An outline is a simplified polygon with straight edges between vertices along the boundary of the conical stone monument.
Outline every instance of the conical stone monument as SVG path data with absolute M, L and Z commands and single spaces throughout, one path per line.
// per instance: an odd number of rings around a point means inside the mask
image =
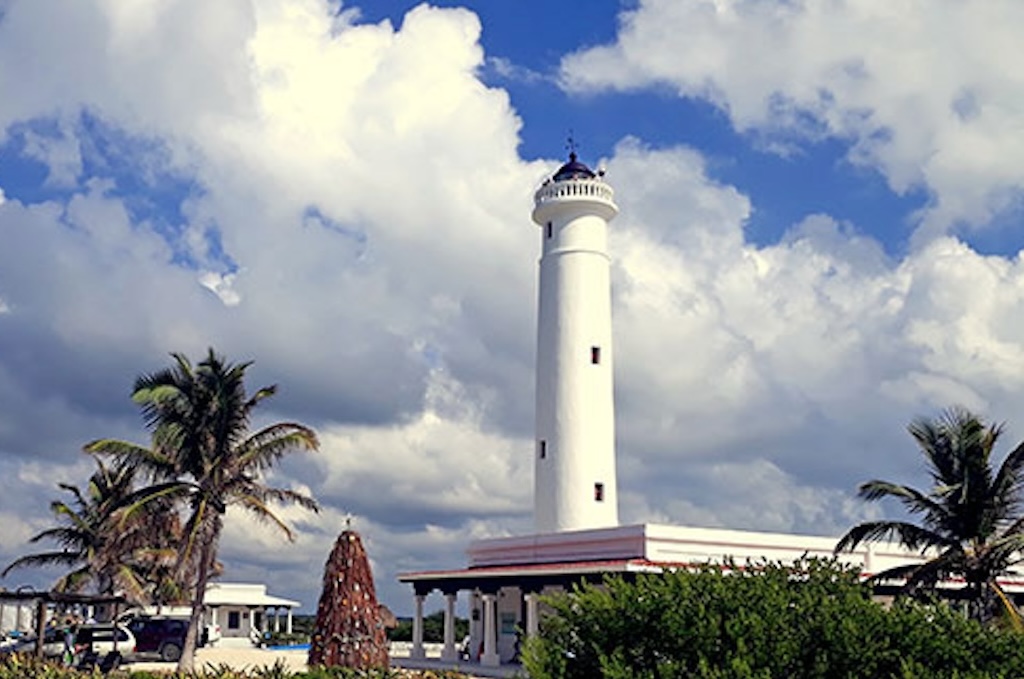
M 358 533 L 348 527 L 339 536 L 326 563 L 322 591 L 318 606 L 315 631 L 312 637 L 308 662 L 310 666 L 338 666 L 354 668 L 387 667 L 389 662 L 387 641 L 369 562 Z

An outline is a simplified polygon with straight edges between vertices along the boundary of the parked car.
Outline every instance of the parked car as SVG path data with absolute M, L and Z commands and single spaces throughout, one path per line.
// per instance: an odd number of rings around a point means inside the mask
M 177 661 L 181 655 L 188 629 L 189 621 L 185 619 L 173 617 L 147 617 L 142 616 L 134 618 L 127 624 L 134 636 L 136 641 L 135 653 L 139 655 L 157 655 L 161 660 L 169 662 Z
M 133 608 L 119 615 L 118 622 L 132 628 L 133 621 L 141 619 L 171 619 L 180 620 L 189 623 L 192 608 L 183 606 L 164 606 L 160 607 Z M 200 632 L 200 636 L 197 646 L 201 647 L 214 644 L 222 638 L 221 626 L 215 623 L 205 624 Z M 137 643 L 143 644 L 137 637 Z
M 75 654 L 79 661 L 78 666 L 83 669 L 90 669 L 98 666 L 105 672 L 116 668 L 123 657 L 134 654 L 136 650 L 136 641 L 132 632 L 123 624 L 100 623 L 80 625 L 75 633 Z
M 47 627 L 44 634 L 43 657 L 52 659 L 61 658 L 65 649 L 65 631 L 63 627 L 52 627 Z M 34 654 L 36 645 L 36 635 L 29 636 L 23 635 L 0 644 L 0 655 L 16 653 L 23 654 Z

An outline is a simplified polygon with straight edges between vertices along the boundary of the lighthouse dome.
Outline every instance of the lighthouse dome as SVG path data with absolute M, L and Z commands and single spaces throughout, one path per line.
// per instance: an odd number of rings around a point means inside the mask
M 592 179 L 596 178 L 596 174 L 583 163 L 578 161 L 576 154 L 572 152 L 569 157 L 569 161 L 560 167 L 553 177 L 553 181 L 562 181 L 572 179 Z

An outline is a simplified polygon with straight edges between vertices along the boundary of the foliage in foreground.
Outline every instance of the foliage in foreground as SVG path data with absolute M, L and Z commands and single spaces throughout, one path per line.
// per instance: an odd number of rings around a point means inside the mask
M 291 672 L 280 661 L 272 666 L 239 670 L 224 666 L 213 669 L 185 672 L 132 671 L 130 667 L 104 675 L 97 670 L 89 673 L 63 667 L 57 664 L 23 656 L 8 656 L 0 659 L 0 679 L 97 679 L 105 676 L 114 679 L 468 679 L 467 675 L 451 671 L 412 671 L 393 668 L 360 670 L 347 668 L 311 668 L 305 671 Z
M 887 608 L 873 601 L 855 571 L 831 561 L 806 560 L 794 567 L 766 563 L 726 571 L 716 566 L 664 574 L 640 574 L 634 583 L 609 577 L 602 586 L 587 585 L 545 598 L 555 614 L 544 619 L 540 636 L 525 643 L 522 662 L 533 679 L 589 679 L 600 676 L 615 679 L 694 677 L 706 679 L 839 678 L 995 678 L 1024 677 L 1024 637 L 1017 632 L 987 628 L 940 603 L 930 606 L 904 599 Z

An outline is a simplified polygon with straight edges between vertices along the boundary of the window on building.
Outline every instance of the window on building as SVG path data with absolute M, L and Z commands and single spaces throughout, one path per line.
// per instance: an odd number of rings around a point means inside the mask
M 596 346 L 591 346 L 591 363 L 597 365 L 595 364 L 600 364 L 601 356 L 601 352 L 600 347 Z
M 594 484 L 594 495 L 595 501 L 600 502 L 604 502 L 604 484 L 599 482 Z
M 228 629 L 235 630 L 239 629 L 241 625 L 241 619 L 239 611 L 228 611 L 227 627 Z
M 539 455 L 540 459 L 545 459 L 547 450 L 546 449 L 546 440 L 539 440 Z
M 553 234 L 553 225 L 551 221 L 546 222 L 546 236 L 547 238 L 551 238 Z

